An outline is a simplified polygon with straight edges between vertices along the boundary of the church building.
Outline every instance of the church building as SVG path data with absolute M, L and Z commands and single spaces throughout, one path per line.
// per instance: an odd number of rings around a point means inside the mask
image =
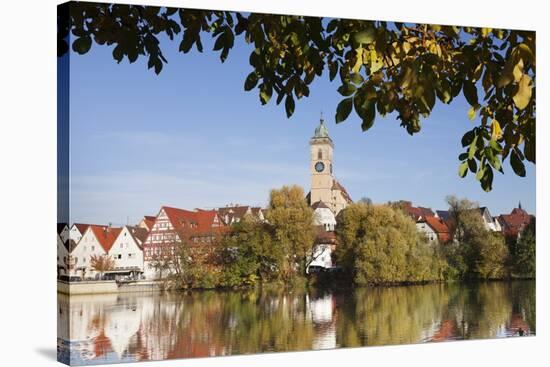
M 315 130 L 315 134 L 310 140 L 310 161 L 311 189 L 307 198 L 312 207 L 315 203 L 322 202 L 337 216 L 339 212 L 347 206 L 352 200 L 346 190 L 335 178 L 333 174 L 333 158 L 334 144 L 328 133 L 328 130 L 324 124 L 323 118 L 321 118 L 319 126 Z

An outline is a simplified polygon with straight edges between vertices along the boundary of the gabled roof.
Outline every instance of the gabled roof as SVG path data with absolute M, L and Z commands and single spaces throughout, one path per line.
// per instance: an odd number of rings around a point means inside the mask
M 445 243 L 451 240 L 450 231 L 446 223 L 443 219 L 433 216 L 427 216 L 423 217 L 423 221 L 425 221 L 427 225 L 431 227 L 432 229 L 437 235 L 441 243 Z
M 444 221 L 447 221 L 452 218 L 451 217 L 450 211 L 446 210 L 436 210 L 437 215 Z
M 411 202 L 409 201 L 403 201 L 403 210 L 417 221 L 420 218 L 424 218 L 428 216 L 433 216 L 436 214 L 430 209 L 432 208 L 420 207 L 413 207 Z
M 74 223 L 73 226 L 76 226 L 80 233 L 83 235 L 91 224 L 78 223 Z
M 346 202 L 350 203 L 354 202 L 353 201 L 345 188 L 335 179 L 334 178 L 333 183 L 332 190 L 337 190 L 341 191 L 342 195 L 346 201 Z
M 140 249 L 142 249 L 142 245 L 145 241 L 147 237 L 149 232 L 147 229 L 137 226 L 126 226 L 135 243 L 137 244 Z
M 197 235 L 213 233 L 222 231 L 221 228 L 224 227 L 224 223 L 220 218 L 216 210 L 203 210 L 191 211 L 183 209 L 169 207 L 163 206 L 162 208 L 168 217 L 175 230 L 181 233 L 186 233 L 190 235 Z
M 240 220 L 252 209 L 248 206 L 227 206 L 225 207 L 221 207 L 217 209 L 219 216 L 223 219 L 226 224 L 230 224 L 236 220 Z
M 107 226 L 90 225 L 89 228 L 93 233 L 96 238 L 104 250 L 104 251 L 108 253 L 122 229 L 122 228 L 109 227 Z
M 529 225 L 534 216 L 530 215 L 524 210 L 520 208 L 514 208 L 510 214 L 504 214 L 499 216 L 498 219 L 503 228 L 502 227 L 503 231 L 506 236 L 512 236 L 516 237 L 527 225 Z
M 156 219 L 156 217 L 154 216 L 146 216 L 148 215 L 144 216 L 143 220 L 142 220 L 147 228 L 150 230 L 151 230 L 153 226 Z

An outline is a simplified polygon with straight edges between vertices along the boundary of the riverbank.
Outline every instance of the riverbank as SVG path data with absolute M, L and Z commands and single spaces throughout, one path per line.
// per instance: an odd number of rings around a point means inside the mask
M 160 281 L 144 280 L 140 280 L 124 283 L 118 283 L 114 280 L 96 281 L 89 281 L 69 282 L 61 280 L 57 280 L 57 292 L 68 295 L 84 295 L 95 294 L 118 293 L 149 292 L 159 292 L 164 290 L 164 282 Z

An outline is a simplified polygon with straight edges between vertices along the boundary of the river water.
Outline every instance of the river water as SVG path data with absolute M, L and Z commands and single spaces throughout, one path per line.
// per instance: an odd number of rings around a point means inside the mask
M 536 334 L 535 296 L 535 281 L 515 281 L 472 284 L 436 284 L 415 286 L 295 291 L 278 289 L 247 291 L 195 291 L 176 293 L 140 293 L 73 296 L 58 295 L 58 358 L 78 365 L 257 353 L 264 352 L 310 350 L 363 346 L 436 342 L 452 340 L 494 338 Z

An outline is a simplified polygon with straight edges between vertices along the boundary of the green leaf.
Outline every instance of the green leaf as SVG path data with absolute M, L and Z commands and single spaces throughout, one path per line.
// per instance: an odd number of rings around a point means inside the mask
M 73 42 L 72 47 L 73 51 L 74 51 L 81 55 L 87 53 L 91 47 L 92 41 L 91 37 L 89 36 L 85 36 L 78 38 Z
M 468 163 L 469 162 L 465 161 L 460 164 L 458 173 L 461 178 L 465 177 L 467 175 L 468 167 Z
M 350 80 L 355 84 L 359 85 L 363 83 L 364 82 L 364 78 L 358 73 L 352 73 L 350 76 Z
M 244 87 L 245 91 L 249 91 L 253 89 L 257 84 L 259 79 L 255 72 L 251 72 L 247 77 L 245 81 Z
M 352 109 L 352 97 L 344 99 L 338 104 L 335 117 L 336 123 L 339 123 L 347 119 Z
M 473 140 L 471 144 L 470 145 L 468 153 L 468 159 L 473 159 L 475 155 L 477 146 L 476 145 L 478 137 L 477 135 L 476 135 Z
M 475 131 L 474 130 L 470 130 L 464 134 L 461 140 L 461 143 L 463 147 L 465 147 L 471 144 L 474 139 L 475 135 Z M 462 158 L 461 160 L 463 160 Z
M 532 96 L 531 79 L 527 74 L 523 74 L 518 84 L 518 88 L 517 92 L 513 97 L 514 103 L 518 109 L 522 110 L 526 108 L 530 101 Z
M 341 85 L 338 89 L 338 91 L 341 95 L 346 97 L 351 95 L 354 94 L 357 88 L 352 84 L 346 84 L 348 83 Z
M 483 177 L 480 180 L 482 188 L 484 189 L 484 191 L 488 192 L 492 190 L 493 174 L 492 168 L 490 166 L 486 166 Z
M 290 118 L 294 112 L 295 108 L 295 102 L 291 94 L 286 97 L 285 104 L 285 108 L 287 116 L 287 118 Z
M 376 114 L 376 109 L 375 102 L 371 101 L 366 103 L 367 105 L 365 109 L 365 110 L 360 113 L 358 111 L 358 113 L 363 120 L 362 123 L 361 128 L 362 126 L 362 131 L 364 132 L 368 130 L 373 126 Z M 357 111 L 357 107 L 356 105 L 356 109 Z
M 477 170 L 477 164 L 475 159 L 469 159 L 467 160 L 468 166 L 469 168 L 472 173 L 475 173 Z
M 272 86 L 264 83 L 260 85 L 260 98 L 262 105 L 264 105 L 268 103 L 272 95 Z
M 525 177 L 526 173 L 526 172 L 524 164 L 518 154 L 516 150 L 515 149 L 511 151 L 510 158 L 510 163 L 514 172 L 519 176 L 521 177 Z
M 463 85 L 463 89 L 464 95 L 466 99 L 471 106 L 478 106 L 478 100 L 477 89 L 474 83 L 470 81 L 464 81 Z

